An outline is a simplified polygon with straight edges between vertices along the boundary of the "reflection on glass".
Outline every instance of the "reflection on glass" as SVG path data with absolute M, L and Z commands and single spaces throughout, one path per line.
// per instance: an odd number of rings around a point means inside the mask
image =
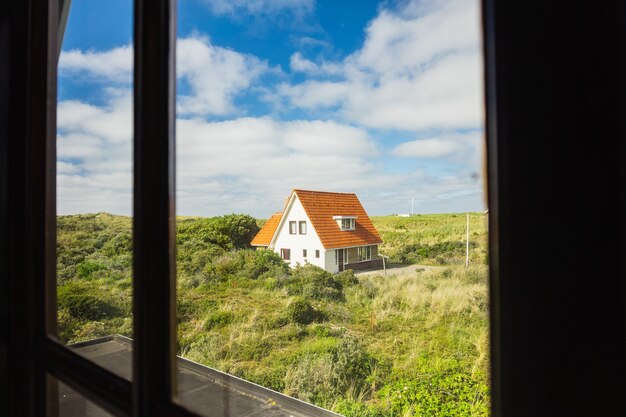
M 51 406 L 58 408 L 58 417 L 110 417 L 112 415 L 66 385 L 49 376 L 50 379 L 55 382 L 58 392 L 58 403 Z
M 207 415 L 242 415 L 255 406 L 261 415 L 342 415 L 351 416 L 488 415 L 487 236 L 482 180 L 482 75 L 478 0 L 420 1 L 357 1 L 305 0 L 282 2 L 262 1 L 179 2 L 177 77 L 177 248 L 178 354 L 197 364 L 179 384 L 180 401 Z M 215 381 L 218 392 L 192 395 L 203 377 Z
M 71 4 L 58 66 L 57 165 L 57 275 L 58 337 L 62 342 L 73 345 L 112 335 L 132 336 L 131 297 L 132 241 L 131 224 L 132 188 L 132 2 L 118 0 L 103 2 L 75 0 Z M 130 370 L 121 369 L 118 365 L 103 362 L 102 365 L 121 375 L 128 375 Z M 78 352 L 84 353 L 90 350 L 81 344 Z

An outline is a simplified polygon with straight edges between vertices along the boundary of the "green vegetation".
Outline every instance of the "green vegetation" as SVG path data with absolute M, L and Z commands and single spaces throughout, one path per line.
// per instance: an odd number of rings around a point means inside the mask
M 384 241 L 380 252 L 390 257 L 392 262 L 407 264 L 416 263 L 427 265 L 449 265 L 464 264 L 466 252 L 466 213 L 459 214 L 441 214 L 415 215 L 408 218 L 392 216 L 372 217 L 373 222 Z M 486 215 L 482 213 L 470 213 L 470 263 L 482 263 L 487 264 L 487 228 Z
M 381 251 L 395 262 L 429 264 L 439 267 L 400 275 L 355 275 L 350 271 L 333 275 L 308 264 L 290 270 L 274 252 L 250 250 L 248 243 L 260 226 L 253 218 L 243 215 L 179 219 L 177 239 L 178 275 L 178 351 L 182 356 L 349 416 L 369 417 L 398 416 L 488 416 L 488 367 L 486 232 L 485 215 L 471 214 L 471 267 L 465 269 L 465 214 L 415 216 L 410 218 L 378 217 L 372 219 L 386 243 Z M 132 336 L 131 299 L 131 228 L 130 218 L 101 214 L 59 217 L 58 251 L 59 255 L 59 337 L 66 342 L 76 342 L 114 333 Z

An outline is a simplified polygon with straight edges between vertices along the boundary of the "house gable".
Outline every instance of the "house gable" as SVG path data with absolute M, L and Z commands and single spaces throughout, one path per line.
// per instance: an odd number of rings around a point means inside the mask
M 290 257 L 289 261 L 291 265 L 309 263 L 322 267 L 324 267 L 324 249 L 320 239 L 297 195 L 292 193 L 286 205 L 273 237 L 267 247 L 281 254 L 281 249 L 289 249 Z M 290 233 L 290 222 L 295 222 L 295 233 Z M 306 229 L 305 233 L 301 233 L 300 222 L 304 222 Z M 318 257 L 316 257 L 316 251 L 318 251 Z
M 294 190 L 293 194 L 297 195 L 320 238 L 325 249 L 329 249 L 381 244 L 382 240 L 355 193 L 344 193 L 298 190 Z M 337 220 L 343 218 L 353 218 L 355 222 L 354 230 L 342 230 L 340 224 Z

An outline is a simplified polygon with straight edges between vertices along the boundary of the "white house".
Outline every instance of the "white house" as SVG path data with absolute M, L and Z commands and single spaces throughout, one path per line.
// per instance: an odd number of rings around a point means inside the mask
M 280 254 L 283 259 L 291 265 L 311 263 L 333 273 L 349 269 L 368 269 L 379 265 L 381 261 L 378 255 L 378 247 L 382 240 L 357 197 L 354 193 L 342 193 L 300 190 L 296 189 L 291 193 L 282 212 L 275 213 L 267 222 L 251 242 L 253 246 L 272 250 Z

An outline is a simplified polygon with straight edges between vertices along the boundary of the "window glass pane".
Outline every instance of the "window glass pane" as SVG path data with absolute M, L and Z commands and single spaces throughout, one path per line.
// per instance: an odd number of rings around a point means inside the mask
M 234 376 L 257 398 L 271 399 L 288 415 L 326 415 L 325 409 L 348 416 L 468 415 L 485 417 L 488 411 L 486 218 L 482 182 L 482 75 L 478 0 L 454 0 L 443 2 L 365 0 L 361 1 L 303 0 L 286 2 L 260 0 L 179 2 L 177 80 L 178 355 L 206 367 L 199 373 L 225 381 Z M 200 402 L 184 395 L 191 385 L 180 382 L 182 403 L 207 415 L 231 412 L 236 392 L 221 392 L 218 403 Z M 283 395 L 296 398 L 311 409 L 287 411 Z M 467 242 L 466 212 L 470 212 L 469 267 L 465 266 Z
M 52 376 L 48 376 L 53 388 L 58 392 L 58 396 L 50 398 L 54 403 L 49 405 L 49 409 L 58 410 L 58 417 L 108 417 L 113 415 L 108 412 L 58 380 Z
M 132 144 L 133 96 L 132 73 L 133 66 L 132 37 L 132 2 L 121 0 L 101 2 L 72 0 L 58 66 L 57 139 L 57 278 L 58 336 L 62 342 L 72 345 L 112 335 L 132 336 L 132 227 Z M 104 361 L 100 364 L 118 373 L 130 375 L 129 360 L 124 369 Z

